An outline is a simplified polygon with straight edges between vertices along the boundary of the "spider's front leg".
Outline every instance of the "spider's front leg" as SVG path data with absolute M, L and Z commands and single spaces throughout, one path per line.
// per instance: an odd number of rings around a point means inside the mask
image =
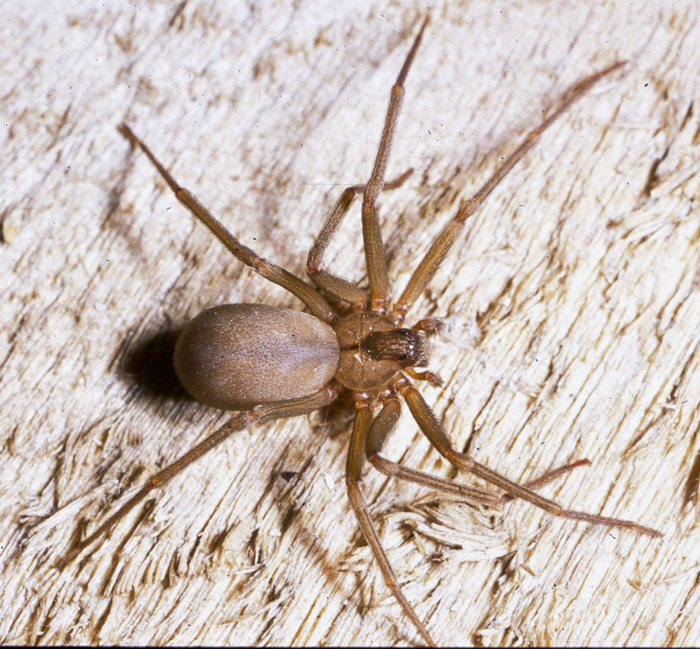
M 396 388 L 406 402 L 421 431 L 437 451 L 455 467 L 469 472 L 504 490 L 510 495 L 521 498 L 554 515 L 577 520 L 581 520 L 602 525 L 633 529 L 638 532 L 652 536 L 661 536 L 661 532 L 634 522 L 573 510 L 567 510 L 557 503 L 536 493 L 526 486 L 514 482 L 472 459 L 467 455 L 456 450 L 450 441 L 442 426 L 420 393 L 406 378 L 396 382 Z M 535 481 L 538 486 L 541 481 Z
M 496 506 L 511 498 L 509 494 L 500 496 L 490 492 L 426 473 L 394 462 L 383 457 L 380 452 L 386 441 L 395 429 L 400 417 L 401 404 L 393 385 L 407 380 L 399 376 L 390 388 L 380 393 L 379 399 L 382 403 L 382 408 L 374 420 L 369 395 L 362 393 L 356 393 L 356 417 L 347 458 L 346 481 L 349 499 L 357 517 L 360 528 L 380 568 L 386 584 L 425 641 L 430 645 L 434 644 L 425 627 L 404 595 L 395 574 L 372 523 L 361 487 L 365 457 L 381 472 L 387 476 L 419 484 L 434 490 L 459 496 L 471 502 Z M 589 463 L 584 460 L 577 463 L 560 468 L 543 476 L 527 486 L 535 488 L 577 467 Z
M 357 194 L 365 190 L 366 185 L 355 185 L 345 189 L 323 226 L 310 251 L 307 260 L 307 273 L 315 285 L 339 299 L 349 302 L 355 310 L 363 310 L 367 305 L 367 296 L 365 292 L 352 282 L 340 276 L 322 268 L 324 254 L 332 237 L 336 232 Z M 400 176 L 384 185 L 384 190 L 391 190 L 400 187 L 412 173 L 412 169 L 409 169 Z
M 346 466 L 346 485 L 349 500 L 357 518 L 362 533 L 369 546 L 380 568 L 386 584 L 425 642 L 430 646 L 436 646 L 424 625 L 403 593 L 395 573 L 382 546 L 372 522 L 364 496 L 361 490 L 362 477 L 368 436 L 379 436 L 384 437 L 396 426 L 391 415 L 385 416 L 386 406 L 374 421 L 369 395 L 357 392 L 355 396 L 356 416 L 351 437 Z
M 362 226 L 365 256 L 371 296 L 371 311 L 382 314 L 386 312 L 390 291 L 386 262 L 376 203 L 378 197 L 384 186 L 384 179 L 401 107 L 405 93 L 404 83 L 419 47 L 425 29 L 429 22 L 429 16 L 426 16 L 409 52 L 395 83 L 392 88 L 385 123 L 371 175 L 364 192 L 362 207 Z
M 558 107 L 538 126 L 530 132 L 511 154 L 506 157 L 477 192 L 467 200 L 463 201 L 454 217 L 450 220 L 433 242 L 427 253 L 419 263 L 397 302 L 393 306 L 389 317 L 399 325 L 403 322 L 408 311 L 425 289 L 428 283 L 452 248 L 467 220 L 479 209 L 486 199 L 522 158 L 538 141 L 544 132 L 575 102 L 582 97 L 597 83 L 625 65 L 625 61 L 620 61 L 594 74 L 575 85 L 567 94 Z
M 383 189 L 394 189 L 402 185 L 411 173 L 410 169 L 394 180 L 385 183 L 385 175 L 405 91 L 404 84 L 430 18 L 426 16 L 392 88 L 384 126 L 370 179 L 366 185 L 351 186 L 344 191 L 324 225 L 309 254 L 307 261 L 307 272 L 314 283 L 320 288 L 352 304 L 355 310 L 364 310 L 367 306 L 367 295 L 353 283 L 333 273 L 321 269 L 322 258 L 330 240 L 348 211 L 356 194 L 363 191 L 362 215 L 363 242 L 371 295 L 369 308 L 376 313 L 384 313 L 389 296 L 389 284 L 384 250 L 376 205 L 377 198 Z

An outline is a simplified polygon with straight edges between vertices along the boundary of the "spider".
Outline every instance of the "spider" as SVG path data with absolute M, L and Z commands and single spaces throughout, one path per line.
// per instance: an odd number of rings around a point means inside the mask
M 637 523 L 566 509 L 532 490 L 589 461 L 582 460 L 550 472 L 525 485 L 515 483 L 454 448 L 444 428 L 412 381 L 441 385 L 438 375 L 424 369 L 429 361 L 428 336 L 440 329 L 440 320 L 426 317 L 410 327 L 403 327 L 408 312 L 454 244 L 465 223 L 547 128 L 569 107 L 599 81 L 625 64 L 620 61 L 576 84 L 549 115 L 502 163 L 474 196 L 462 202 L 417 267 L 397 301 L 392 302 L 376 202 L 381 191 L 401 187 L 412 171 L 385 183 L 385 174 L 405 92 L 404 85 L 430 18 L 425 17 L 392 88 L 383 130 L 369 182 L 344 189 L 311 249 L 306 264 L 312 285 L 255 253 L 230 233 L 189 190 L 183 188 L 126 123 L 119 126 L 120 133 L 135 147 L 143 151 L 182 204 L 217 237 L 237 259 L 299 298 L 312 314 L 259 304 L 232 304 L 214 307 L 199 314 L 179 334 L 174 356 L 175 369 L 186 390 L 200 402 L 216 408 L 241 411 L 203 441 L 147 480 L 145 485 L 57 563 L 60 569 L 120 520 L 144 498 L 237 431 L 276 419 L 300 416 L 329 406 L 345 389 L 353 393 L 356 412 L 347 455 L 346 480 L 348 499 L 388 587 L 426 644 L 434 645 L 433 639 L 404 594 L 373 525 L 362 490 L 362 478 L 366 460 L 383 474 L 488 505 L 498 505 L 517 496 L 556 516 L 602 525 L 622 527 L 657 537 L 661 533 Z M 422 433 L 450 465 L 473 474 L 505 492 L 501 495 L 419 471 L 382 456 L 382 448 L 398 423 L 403 398 Z M 330 241 L 358 194 L 362 195 L 362 228 L 369 292 L 323 268 L 323 256 Z M 326 301 L 325 293 L 350 306 L 340 314 Z

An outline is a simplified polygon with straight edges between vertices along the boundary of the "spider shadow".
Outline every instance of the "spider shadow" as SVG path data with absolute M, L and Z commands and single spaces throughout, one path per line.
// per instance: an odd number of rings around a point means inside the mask
M 119 372 L 126 376 L 138 386 L 145 396 L 152 397 L 163 400 L 196 402 L 185 390 L 180 383 L 174 368 L 173 357 L 176 342 L 180 329 L 162 331 L 138 341 L 126 350 L 118 365 Z

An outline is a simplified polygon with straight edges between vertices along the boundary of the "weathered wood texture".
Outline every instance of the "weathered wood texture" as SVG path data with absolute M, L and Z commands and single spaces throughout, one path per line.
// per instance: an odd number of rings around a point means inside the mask
M 0 531 L 0 640 L 5 643 L 196 644 L 385 644 L 418 642 L 418 636 L 388 594 L 357 529 L 342 487 L 349 413 L 342 409 L 242 432 L 181 476 L 59 575 L 51 565 L 91 525 L 154 471 L 189 448 L 227 417 L 184 398 L 174 386 L 163 350 L 166 334 L 209 305 L 240 300 L 297 307 L 298 301 L 239 265 L 179 206 L 142 155 L 133 153 L 115 127 L 125 119 L 243 242 L 300 275 L 313 238 L 343 187 L 367 178 L 392 84 L 426 5 L 418 2 L 316 2 L 223 3 L 107 3 L 76 9 L 12 2 L 3 18 L 0 292 L 0 437 L 2 444 Z M 391 275 L 399 288 L 432 238 L 458 206 L 573 83 L 619 59 L 629 59 L 628 70 L 596 88 L 558 122 L 476 216 L 414 313 L 445 316 L 451 326 L 435 350 L 433 366 L 447 382 L 443 390 L 423 389 L 457 444 L 513 479 L 525 479 L 582 456 L 594 462 L 543 490 L 567 506 L 632 519 L 661 529 L 664 540 L 554 519 L 523 503 L 485 511 L 370 474 L 366 483 L 373 516 L 410 600 L 440 643 L 693 645 L 700 636 L 700 529 L 698 525 L 700 358 L 700 261 L 699 6 L 697 2 L 597 3 L 490 2 L 434 3 L 431 24 L 411 74 L 390 174 L 416 169 L 406 187 L 381 198 Z M 410 465 L 453 476 L 405 417 L 389 453 Z M 328 254 L 333 267 L 362 280 L 358 211 L 353 212 Z

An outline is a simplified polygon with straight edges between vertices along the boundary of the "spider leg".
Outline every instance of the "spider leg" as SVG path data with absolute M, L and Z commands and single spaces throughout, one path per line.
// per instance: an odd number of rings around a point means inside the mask
M 404 595 L 394 571 L 373 525 L 361 487 L 364 463 L 366 456 L 376 468 L 390 477 L 395 477 L 444 492 L 461 496 L 471 501 L 493 505 L 499 504 L 510 498 L 510 494 L 499 496 L 490 492 L 418 471 L 387 460 L 380 455 L 380 451 L 388 436 L 394 431 L 400 415 L 400 402 L 394 390 L 388 390 L 379 395 L 384 405 L 374 420 L 369 396 L 361 393 L 356 394 L 356 416 L 347 457 L 346 484 L 349 499 L 357 518 L 361 530 L 380 568 L 386 584 L 422 637 L 428 645 L 435 646 L 431 637 L 413 608 Z M 584 461 L 555 470 L 536 481 L 532 486 L 538 486 L 585 462 Z
M 375 468 L 385 475 L 421 485 L 434 490 L 462 497 L 471 502 L 495 506 L 513 499 L 511 494 L 498 495 L 488 491 L 434 475 L 405 466 L 390 460 L 381 455 L 381 451 L 389 436 L 394 432 L 400 416 L 401 408 L 400 400 L 394 391 L 388 390 L 379 396 L 383 403 L 383 407 L 373 422 L 366 439 L 365 453 L 368 460 Z M 527 489 L 537 488 L 576 468 L 590 464 L 589 460 L 582 460 L 558 468 L 525 485 Z
M 512 494 L 508 493 L 500 495 L 481 489 L 414 469 L 389 460 L 377 452 L 367 458 L 374 467 L 386 476 L 422 485 L 432 490 L 450 494 L 461 497 L 470 502 L 495 506 L 503 504 L 515 498 Z M 526 489 L 535 489 L 555 479 L 577 467 L 590 464 L 586 459 L 578 462 L 566 465 L 545 474 L 539 478 L 524 485 Z
M 307 260 L 307 273 L 315 285 L 340 299 L 351 303 L 355 310 L 361 310 L 365 308 L 367 301 L 367 294 L 355 284 L 344 278 L 320 268 L 323 262 L 323 256 L 331 239 L 348 211 L 356 195 L 365 190 L 366 185 L 357 185 L 346 188 L 330 214 L 309 253 Z M 396 179 L 385 184 L 383 190 L 390 190 L 400 187 L 413 171 L 409 169 Z
M 325 387 L 311 395 L 297 399 L 261 405 L 238 414 L 179 458 L 149 478 L 145 484 L 113 514 L 98 526 L 96 530 L 80 542 L 66 555 L 57 562 L 56 567 L 61 570 L 88 546 L 101 536 L 105 534 L 152 491 L 163 486 L 191 464 L 203 456 L 226 439 L 233 433 L 255 425 L 264 423 L 274 419 L 292 417 L 306 414 L 329 405 L 336 398 L 341 388 L 332 382 Z
M 404 83 L 422 39 L 423 33 L 430 19 L 426 16 L 397 78 L 392 88 L 384 126 L 372 172 L 364 192 L 362 207 L 362 225 L 365 256 L 371 295 L 371 309 L 378 313 L 385 313 L 389 295 L 389 285 L 386 262 L 376 204 L 377 199 L 384 185 L 384 178 L 399 115 L 405 92 Z
M 339 317 L 316 289 L 283 268 L 265 259 L 243 244 L 227 230 L 189 190 L 180 186 L 144 142 L 135 135 L 128 125 L 122 123 L 117 129 L 134 146 L 140 148 L 146 155 L 169 186 L 179 201 L 201 222 L 211 231 L 236 258 L 266 279 L 280 286 L 296 296 L 308 307 L 315 316 L 327 323 L 335 322 Z
M 631 521 L 611 518 L 579 511 L 565 509 L 557 503 L 536 493 L 527 487 L 511 481 L 485 466 L 477 462 L 467 455 L 459 452 L 452 445 L 441 424 L 416 388 L 406 378 L 402 377 L 395 381 L 395 388 L 405 400 L 420 429 L 436 450 L 456 468 L 468 471 L 505 491 L 513 496 L 521 498 L 546 511 L 557 516 L 599 524 L 631 529 L 652 536 L 661 536 L 661 533 L 653 529 Z
M 413 608 L 403 593 L 395 573 L 382 546 L 371 519 L 364 496 L 361 490 L 362 470 L 364 465 L 366 441 L 370 428 L 374 428 L 373 417 L 368 395 L 357 393 L 356 398 L 356 407 L 357 411 L 348 453 L 346 469 L 346 485 L 349 500 L 357 518 L 362 534 L 370 547 L 383 575 L 385 582 L 392 593 L 425 642 L 430 646 L 436 646 L 428 632 Z
M 500 164 L 477 193 L 461 204 L 456 214 L 434 241 L 430 248 L 414 272 L 399 299 L 391 310 L 390 317 L 400 325 L 403 321 L 406 314 L 415 301 L 419 297 L 438 268 L 449 252 L 467 220 L 483 203 L 490 194 L 517 163 L 537 142 L 546 129 L 574 103 L 588 92 L 592 86 L 624 65 L 626 61 L 620 61 L 588 77 L 571 88 L 560 106 L 545 119 L 538 127 L 531 131 L 523 142 Z

